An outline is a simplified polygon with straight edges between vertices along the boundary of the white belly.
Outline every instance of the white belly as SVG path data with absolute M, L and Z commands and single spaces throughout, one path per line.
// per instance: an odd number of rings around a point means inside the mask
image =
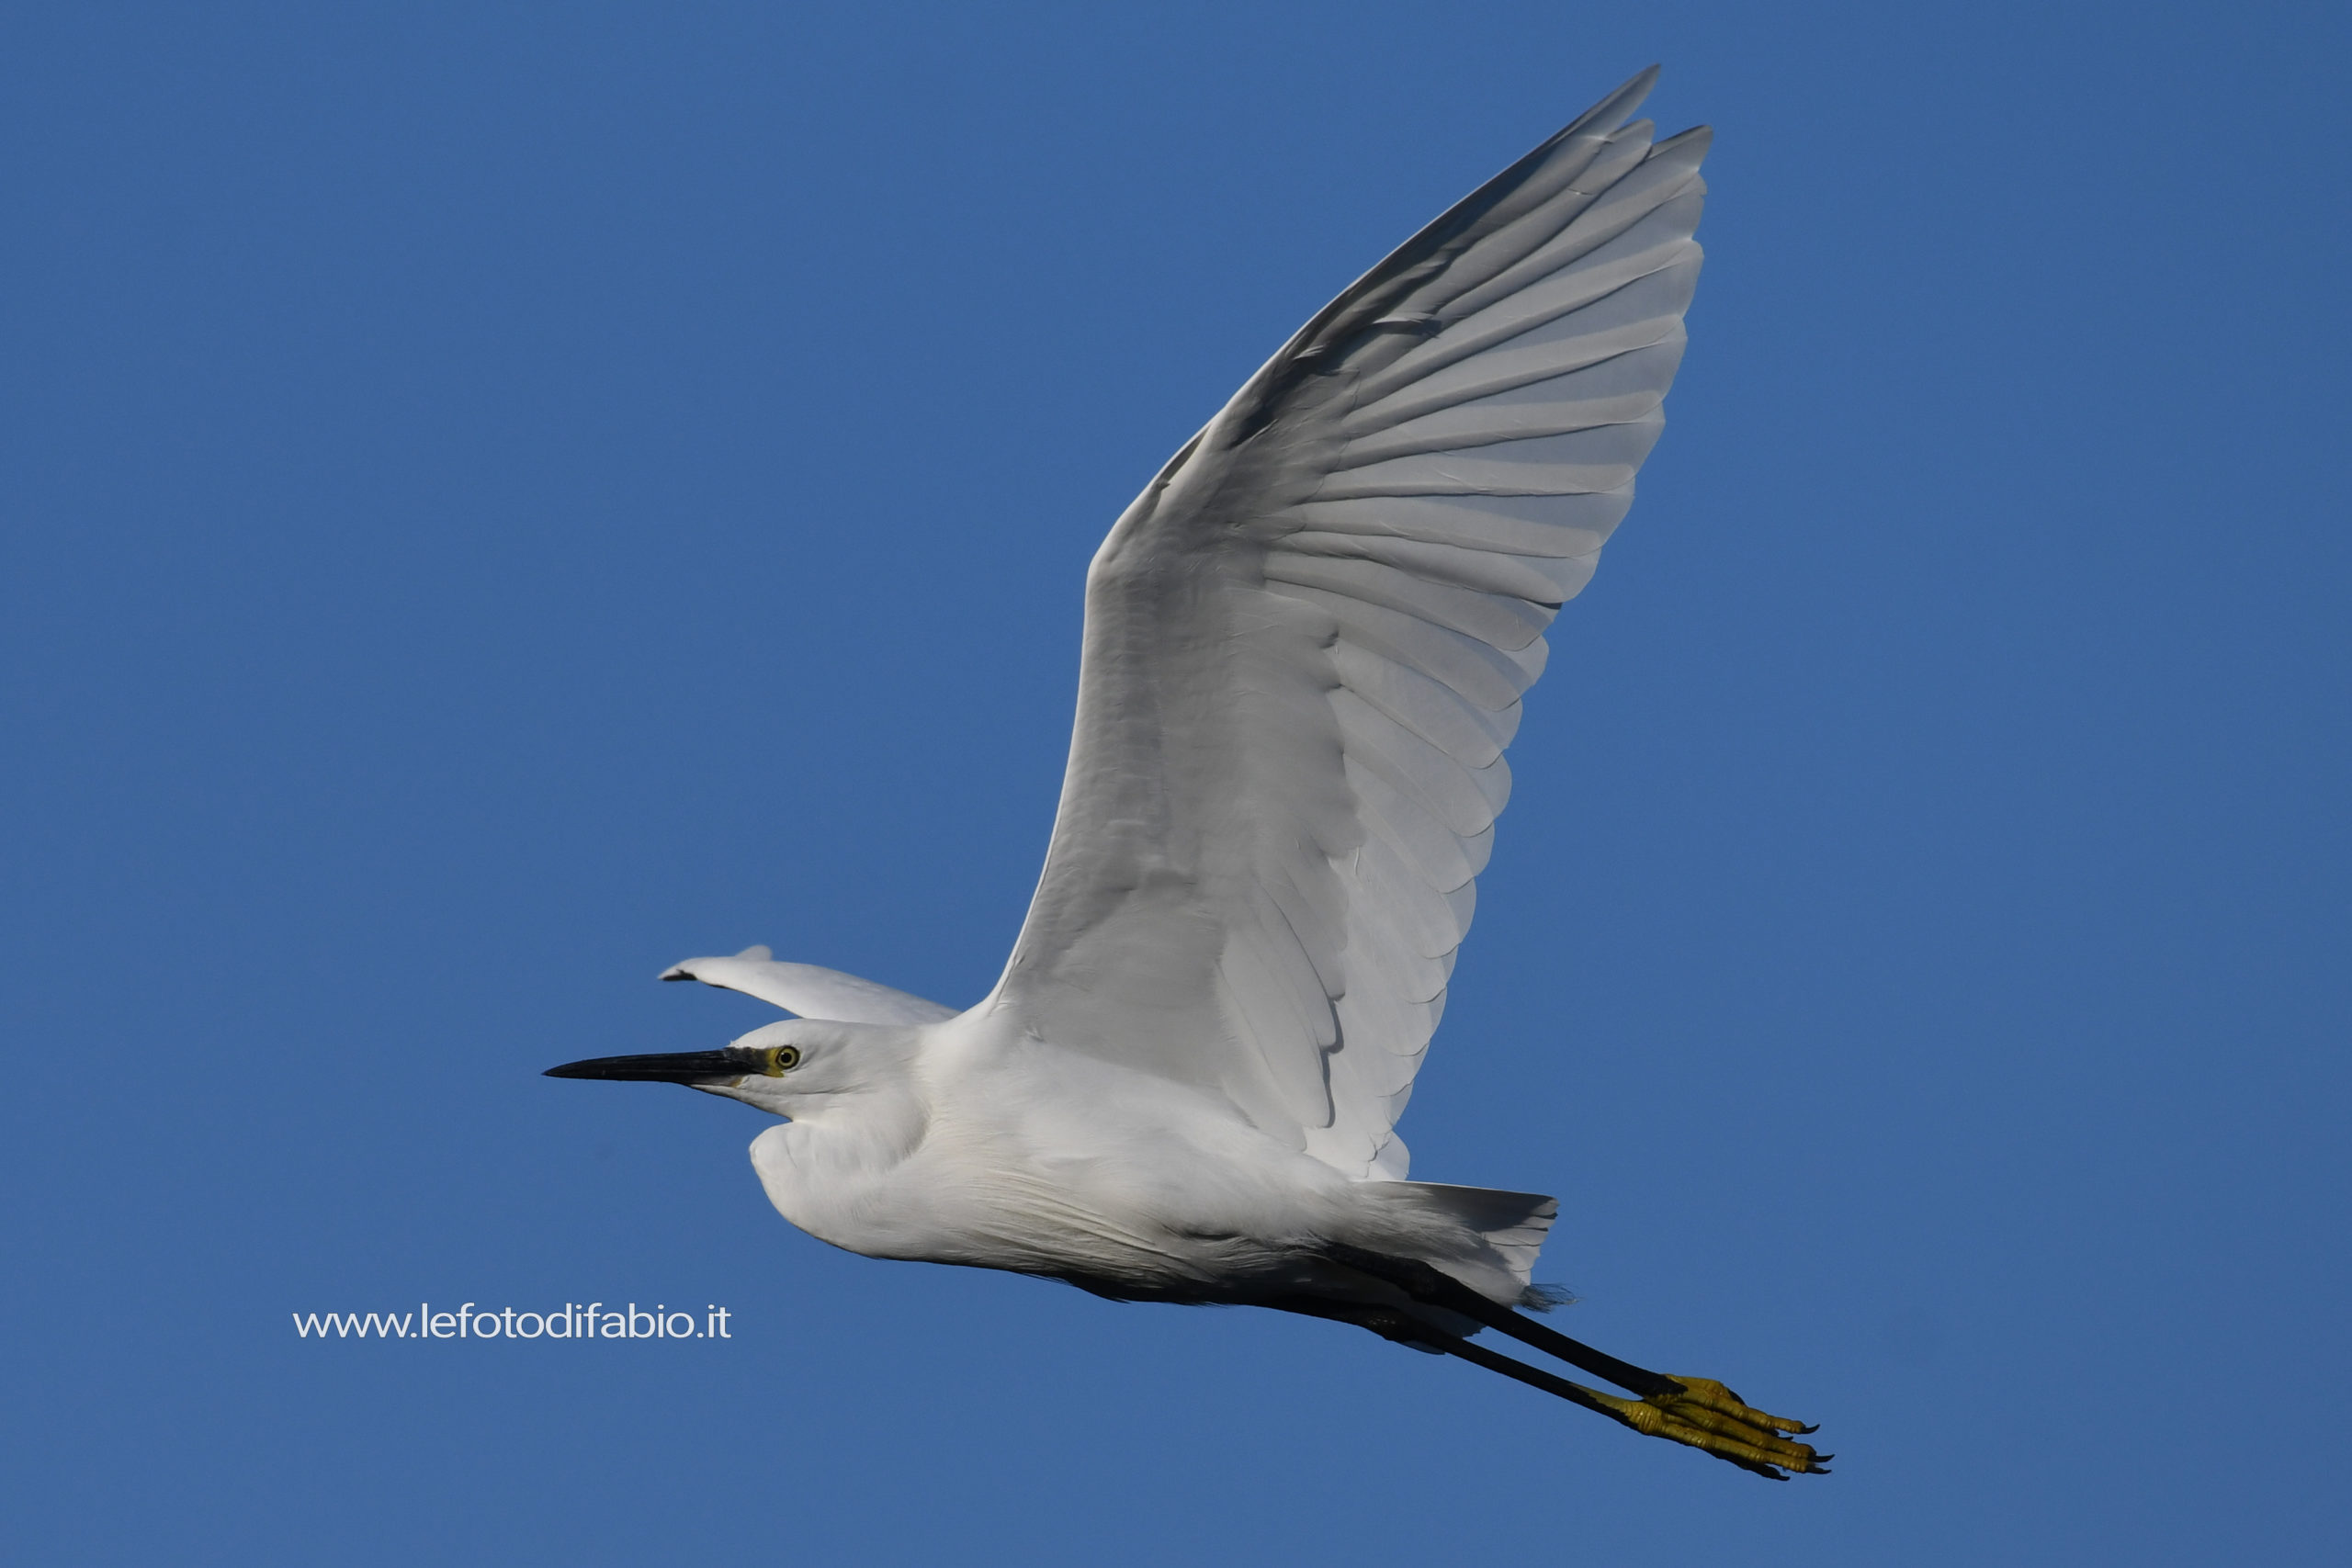
M 1131 1294 L 1188 1294 L 1214 1285 L 1222 1292 L 1257 1281 L 1277 1291 L 1318 1240 L 1344 1228 L 1352 1183 L 1224 1114 L 1193 1114 L 1155 1086 L 1148 1117 L 1118 1114 L 1118 1104 L 1091 1096 L 1069 1116 L 1041 1097 L 1017 1108 L 984 1104 L 939 1109 L 910 1142 L 872 1128 L 815 1117 L 772 1128 L 752 1144 L 753 1164 L 773 1203 L 788 1221 L 819 1239 L 866 1256 L 987 1267 L 1050 1275 Z

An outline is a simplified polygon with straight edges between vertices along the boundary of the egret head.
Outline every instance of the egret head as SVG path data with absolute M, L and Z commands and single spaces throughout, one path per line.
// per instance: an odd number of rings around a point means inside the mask
M 895 1055 L 888 1049 L 888 1039 L 903 1032 L 875 1026 L 793 1019 L 766 1025 L 718 1050 L 598 1058 L 571 1063 L 546 1070 L 548 1077 L 670 1082 L 735 1099 L 783 1117 L 806 1113 L 820 1098 L 869 1086 L 878 1073 L 887 1075 Z

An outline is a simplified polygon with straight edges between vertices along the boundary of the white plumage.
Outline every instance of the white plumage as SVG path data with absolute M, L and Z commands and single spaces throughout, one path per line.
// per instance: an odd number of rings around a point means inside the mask
M 1004 1034 L 940 1113 L 960 1120 L 1008 1055 L 1046 1051 L 1122 1070 L 1086 1076 L 1064 1062 L 994 1113 L 1018 1126 L 1083 1080 L 1101 1095 L 1197 1109 L 1352 1180 L 1406 1176 L 1407 1152 L 1393 1130 L 1438 1019 L 1510 778 L 1503 754 L 1546 656 L 1544 628 L 1589 578 L 1601 546 L 1631 502 L 1634 471 L 1657 437 L 1696 276 L 1704 130 L 1656 143 L 1649 122 L 1621 123 L 1655 77 L 1640 76 L 1400 248 L 1303 328 L 1170 462 L 1113 528 L 1090 570 L 1077 728 L 1046 867 L 1003 979 L 958 1025 L 951 1009 L 834 971 L 770 961 L 765 949 L 685 962 L 668 973 L 752 993 L 803 1016 L 944 1030 L 925 1054 L 959 1056 L 947 1041 Z M 937 1219 L 939 1200 L 908 1193 L 888 1227 L 894 1256 Z M 762 1142 L 817 1158 L 822 1118 L 805 1108 Z M 796 1167 L 763 1156 L 762 1174 L 791 1216 Z M 810 1227 L 854 1250 L 877 1250 L 843 1220 Z
M 1552 1199 L 1411 1182 L 1395 1126 L 1438 1020 L 1510 779 L 1504 759 L 1555 612 L 1586 583 L 1659 430 L 1698 269 L 1703 130 L 1656 142 L 1648 121 L 1623 122 L 1656 77 L 1645 73 L 1414 237 L 1316 316 L 1171 460 L 1114 526 L 1090 568 L 1078 718 L 1045 872 L 1004 974 L 989 996 L 962 1013 L 854 976 L 745 953 L 686 961 L 665 976 L 736 987 L 802 1014 L 715 1052 L 576 1065 L 572 1076 L 671 1077 L 790 1118 L 754 1142 L 753 1162 L 776 1208 L 808 1232 L 855 1252 L 1036 1272 L 1124 1298 L 1259 1303 L 1336 1316 L 1470 1359 L 1461 1338 L 1524 1302 Z

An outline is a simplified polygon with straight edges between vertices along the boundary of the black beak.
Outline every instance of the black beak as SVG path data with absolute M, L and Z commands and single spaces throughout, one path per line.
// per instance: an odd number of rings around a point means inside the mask
M 665 1082 L 694 1085 L 735 1079 L 762 1070 L 753 1052 L 739 1052 L 732 1047 L 719 1050 L 605 1057 L 572 1062 L 545 1070 L 544 1077 Z

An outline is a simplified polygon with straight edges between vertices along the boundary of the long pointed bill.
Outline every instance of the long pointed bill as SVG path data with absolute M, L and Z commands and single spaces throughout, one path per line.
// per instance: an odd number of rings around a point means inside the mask
M 763 1071 L 759 1052 L 731 1048 L 682 1053 L 614 1056 L 578 1061 L 546 1069 L 544 1077 L 665 1082 L 695 1085 L 733 1080 Z

